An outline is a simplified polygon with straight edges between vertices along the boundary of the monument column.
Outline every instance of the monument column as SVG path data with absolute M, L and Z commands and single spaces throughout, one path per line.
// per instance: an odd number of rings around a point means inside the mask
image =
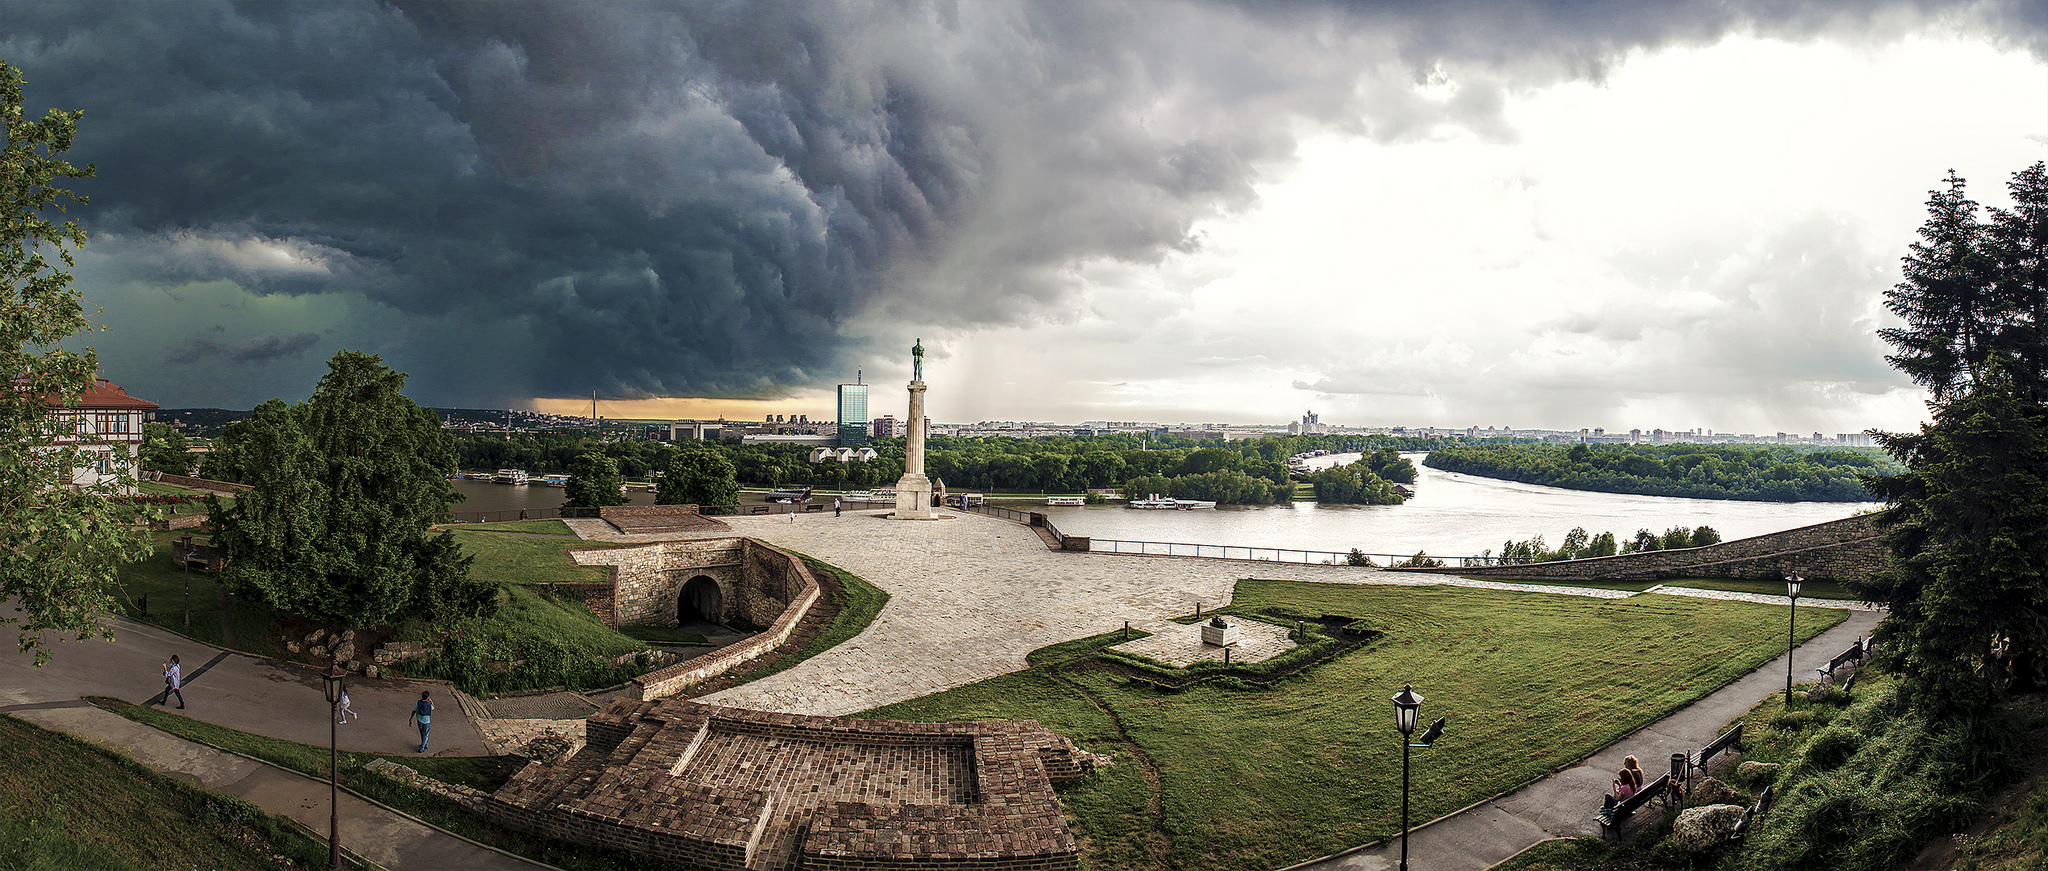
M 938 519 L 931 504 L 932 485 L 924 470 L 925 448 L 925 398 L 926 386 L 921 377 L 923 349 L 920 341 L 913 347 L 914 379 L 908 384 L 909 402 L 905 465 L 905 473 L 896 485 L 896 509 L 891 516 L 895 519 L 914 519 L 925 520 Z

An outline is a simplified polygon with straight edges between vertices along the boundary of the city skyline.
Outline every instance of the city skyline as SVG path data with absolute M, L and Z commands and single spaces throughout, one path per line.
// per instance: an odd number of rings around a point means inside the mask
M 1925 197 L 1953 167 L 1987 207 L 2001 205 L 2007 176 L 2048 155 L 2048 11 L 2029 3 L 1872 3 L 1648 3 L 1595 11 L 1496 2 L 1414 10 L 1338 4 L 1272 9 L 1227 3 L 633 6 L 302 5 L 10 3 L 0 55 L 24 70 L 31 106 L 85 109 L 73 159 L 98 164 L 76 275 L 109 331 L 94 335 L 104 376 L 164 405 L 238 407 L 305 396 L 339 347 L 382 354 L 422 405 L 576 411 L 596 389 L 607 417 L 740 419 L 832 409 L 836 385 L 865 368 L 873 416 L 898 411 L 912 337 L 924 336 L 935 419 L 1284 421 L 1311 407 L 1356 426 L 1658 427 L 1829 433 L 1909 429 L 1924 416 L 1920 392 L 1883 363 L 1883 296 L 1924 217 Z

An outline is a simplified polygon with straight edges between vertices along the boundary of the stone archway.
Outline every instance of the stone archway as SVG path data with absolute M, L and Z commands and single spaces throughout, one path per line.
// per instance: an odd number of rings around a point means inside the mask
M 725 605 L 723 591 L 715 580 L 705 575 L 698 575 L 689 579 L 679 591 L 677 603 L 677 618 L 679 626 L 697 622 L 723 624 L 725 619 Z

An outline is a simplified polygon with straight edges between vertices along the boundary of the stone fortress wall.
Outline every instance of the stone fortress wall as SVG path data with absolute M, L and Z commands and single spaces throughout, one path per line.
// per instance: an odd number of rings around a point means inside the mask
M 660 698 L 701 682 L 766 653 L 787 641 L 823 593 L 808 567 L 796 556 L 750 538 L 725 538 L 657 542 L 637 547 L 573 550 L 569 554 L 578 565 L 610 567 L 609 612 L 598 611 L 612 627 L 639 625 L 678 626 L 684 590 L 693 580 L 706 579 L 717 587 L 721 621 L 738 618 L 768 628 L 743 642 L 643 675 L 632 682 L 640 699 Z M 597 590 L 581 590 L 586 603 L 603 603 L 607 595 Z
M 1511 565 L 1397 569 L 1477 578 L 1527 580 L 1606 580 L 1635 581 L 1693 577 L 1778 580 L 1795 573 L 1814 580 L 1841 580 L 1865 577 L 1893 566 L 1889 550 L 1881 543 L 1875 515 L 1860 516 L 1696 548 L 1676 549 L 1589 559 Z
M 735 871 L 748 868 L 830 869 L 834 871 L 965 868 L 999 871 L 1063 871 L 1079 867 L 1075 845 L 1051 785 L 1084 776 L 1094 758 L 1035 722 L 930 723 L 850 720 L 723 708 L 683 700 L 633 701 L 621 699 L 587 720 L 588 745 L 572 758 L 553 765 L 530 763 L 489 798 L 486 814 L 501 824 L 575 843 L 629 851 L 689 867 Z

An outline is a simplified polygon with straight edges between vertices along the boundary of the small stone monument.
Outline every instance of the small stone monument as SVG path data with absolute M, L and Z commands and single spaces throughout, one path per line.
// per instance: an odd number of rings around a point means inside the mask
M 1239 627 L 1225 621 L 1219 614 L 1201 626 L 1202 639 L 1204 644 L 1228 647 L 1238 641 Z

